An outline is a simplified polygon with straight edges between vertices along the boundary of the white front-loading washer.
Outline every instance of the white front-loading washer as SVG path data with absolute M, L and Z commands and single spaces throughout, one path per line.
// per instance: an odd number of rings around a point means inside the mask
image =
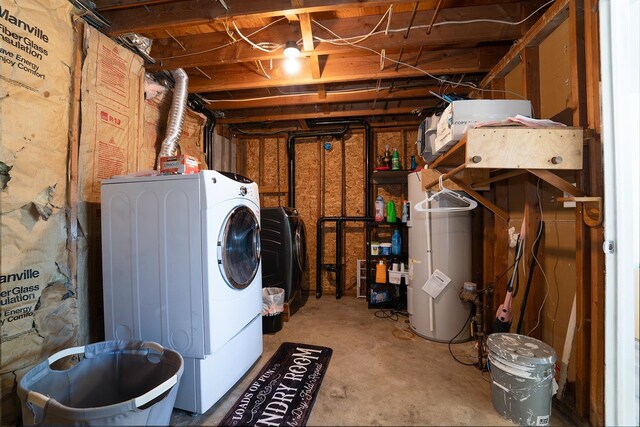
M 204 413 L 241 378 L 262 353 L 261 302 L 260 214 L 258 188 L 254 182 L 238 175 L 214 171 L 204 171 L 194 175 L 173 175 L 137 178 L 120 178 L 103 181 L 101 195 L 105 326 L 106 338 L 153 340 L 180 352 L 184 359 L 185 367 L 175 406 L 193 412 Z

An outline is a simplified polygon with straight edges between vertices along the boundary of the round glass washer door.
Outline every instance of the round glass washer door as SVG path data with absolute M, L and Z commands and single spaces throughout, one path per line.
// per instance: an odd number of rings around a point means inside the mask
M 295 249 L 297 263 L 300 270 L 303 271 L 306 269 L 306 242 L 305 229 L 303 223 L 299 222 L 296 227 L 294 241 L 294 251 Z
M 258 271 L 260 260 L 260 227 L 254 212 L 246 206 L 238 206 L 231 211 L 224 222 L 218 243 L 221 247 L 219 262 L 221 270 L 228 284 L 234 289 L 244 289 L 251 284 Z

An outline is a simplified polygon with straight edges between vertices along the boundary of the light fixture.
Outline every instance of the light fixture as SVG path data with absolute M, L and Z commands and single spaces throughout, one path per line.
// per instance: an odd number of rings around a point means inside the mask
M 287 74 L 295 74 L 300 70 L 301 66 L 301 65 L 298 59 L 294 57 L 290 57 L 292 58 L 286 58 L 284 61 L 284 69 Z
M 285 57 L 290 58 L 296 58 L 300 56 L 300 51 L 295 41 L 287 41 L 285 45 L 284 52 Z

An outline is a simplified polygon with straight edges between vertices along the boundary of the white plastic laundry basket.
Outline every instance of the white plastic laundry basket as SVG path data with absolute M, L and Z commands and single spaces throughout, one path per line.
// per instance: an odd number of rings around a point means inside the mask
M 60 351 L 27 372 L 18 383 L 18 394 L 22 403 L 23 424 L 28 425 L 138 425 L 168 425 L 171 415 L 183 369 L 183 360 L 180 354 L 153 342 L 131 341 L 108 341 Z M 72 354 L 84 354 L 79 363 L 66 370 L 55 370 L 50 367 L 56 361 Z

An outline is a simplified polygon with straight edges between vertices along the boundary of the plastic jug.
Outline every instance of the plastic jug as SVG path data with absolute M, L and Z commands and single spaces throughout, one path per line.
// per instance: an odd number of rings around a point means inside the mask
M 393 232 L 392 239 L 392 243 L 391 254 L 394 255 L 400 255 L 402 250 L 402 238 L 399 230 L 397 229 Z
M 383 260 L 380 260 L 378 264 L 376 266 L 376 272 L 375 279 L 376 283 L 386 283 L 386 266 Z
M 394 148 L 391 161 L 391 170 L 398 170 L 400 169 L 400 165 L 399 156 L 397 149 Z
M 385 205 L 382 196 L 378 195 L 376 199 L 375 204 L 375 214 L 374 218 L 376 222 L 377 221 L 380 222 L 384 220 L 384 209 Z
M 387 222 L 391 223 L 395 223 L 396 221 L 396 214 L 395 205 L 393 201 L 389 201 L 387 204 Z

